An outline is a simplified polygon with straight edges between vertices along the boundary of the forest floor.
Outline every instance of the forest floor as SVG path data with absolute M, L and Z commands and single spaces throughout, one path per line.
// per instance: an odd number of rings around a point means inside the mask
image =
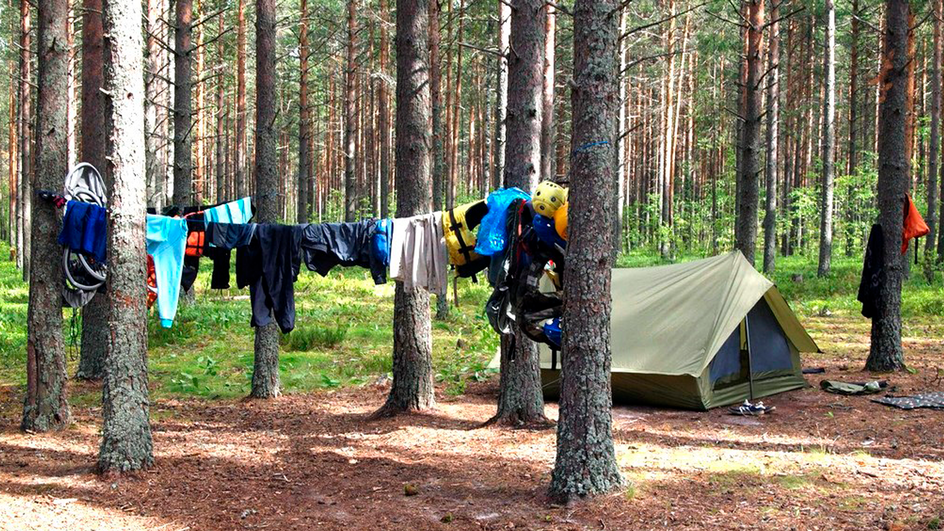
M 789 263 L 775 279 L 824 353 L 804 356 L 805 367 L 824 367 L 827 373 L 806 376 L 812 387 L 763 400 L 778 409 L 768 416 L 749 418 L 728 415 L 723 408 L 705 413 L 621 405 L 613 408 L 616 451 L 626 484 L 618 492 L 569 506 L 555 506 L 545 497 L 555 453 L 555 432 L 480 427 L 494 413 L 498 378 L 484 367 L 496 345 L 477 309 L 488 290 L 480 285 L 462 286 L 463 310 L 433 327 L 438 406 L 431 412 L 372 422 L 367 416 L 382 404 L 389 382 L 390 287 L 373 287 L 360 273 L 302 280 L 299 286 L 299 328 L 283 344 L 282 373 L 287 395 L 272 401 L 245 400 L 252 336 L 248 326 L 248 303 L 235 292 L 196 297 L 169 332 L 152 327 L 150 356 L 155 466 L 132 477 L 102 478 L 94 473 L 101 424 L 100 387 L 94 383 L 69 381 L 74 424 L 64 432 L 32 435 L 18 431 L 22 402 L 23 287 L 5 264 L 0 264 L 0 529 L 139 529 L 143 530 L 330 529 L 936 529 L 944 527 L 944 410 L 901 411 L 871 402 L 869 397 L 842 397 L 818 390 L 822 378 L 862 381 L 883 377 L 899 395 L 920 391 L 944 391 L 944 291 L 914 278 L 906 288 L 905 346 L 909 372 L 875 376 L 861 371 L 868 349 L 869 323 L 854 312 L 854 261 L 823 282 L 809 273 L 809 264 Z M 556 404 L 550 403 L 547 415 L 557 418 Z M 332 322 L 321 329 L 311 322 Z

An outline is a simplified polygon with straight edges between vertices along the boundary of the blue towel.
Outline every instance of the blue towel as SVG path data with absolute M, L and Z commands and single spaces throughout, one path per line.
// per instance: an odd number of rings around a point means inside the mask
M 212 222 L 234 224 L 244 224 L 249 222 L 252 217 L 252 212 L 251 199 L 247 197 L 208 209 L 204 211 L 204 219 L 207 223 Z
M 158 313 L 163 327 L 170 328 L 176 314 L 181 284 L 181 278 L 188 231 L 186 221 L 182 219 L 148 214 L 146 235 L 147 243 L 147 253 L 153 257 L 157 283 L 158 303 Z
M 58 243 L 72 250 L 93 258 L 99 262 L 104 263 L 106 259 L 107 227 L 107 212 L 105 208 L 94 204 L 71 200 L 67 204 Z

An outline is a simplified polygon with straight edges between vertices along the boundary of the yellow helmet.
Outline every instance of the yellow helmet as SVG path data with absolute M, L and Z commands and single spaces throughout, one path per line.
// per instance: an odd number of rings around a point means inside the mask
M 566 202 L 559 208 L 558 208 L 554 214 L 554 218 L 555 228 L 560 237 L 567 241 L 568 239 L 568 202 Z
M 567 191 L 559 185 L 550 181 L 543 181 L 537 187 L 532 197 L 532 203 L 536 213 L 548 217 L 553 217 L 558 208 L 566 202 L 567 198 Z

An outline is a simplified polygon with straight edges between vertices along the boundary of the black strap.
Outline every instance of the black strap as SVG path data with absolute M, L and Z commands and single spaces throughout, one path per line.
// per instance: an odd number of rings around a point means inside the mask
M 551 361 L 551 370 L 556 370 L 557 368 L 557 362 L 558 350 L 556 349 L 551 349 L 552 360 Z
M 451 221 L 451 230 L 455 233 L 459 246 L 458 250 L 465 258 L 467 263 L 471 263 L 472 259 L 470 251 L 475 248 L 467 245 L 462 237 L 462 233 L 461 231 L 462 225 L 458 223 L 455 217 L 455 209 L 449 210 L 449 214 Z

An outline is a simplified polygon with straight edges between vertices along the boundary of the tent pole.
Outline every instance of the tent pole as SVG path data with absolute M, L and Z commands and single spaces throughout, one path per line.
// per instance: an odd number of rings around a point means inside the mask
M 750 337 L 749 317 L 746 315 L 744 319 L 745 327 L 745 336 L 748 359 L 748 369 L 749 391 L 749 400 L 753 403 L 754 397 L 753 365 L 752 360 L 752 351 Z

